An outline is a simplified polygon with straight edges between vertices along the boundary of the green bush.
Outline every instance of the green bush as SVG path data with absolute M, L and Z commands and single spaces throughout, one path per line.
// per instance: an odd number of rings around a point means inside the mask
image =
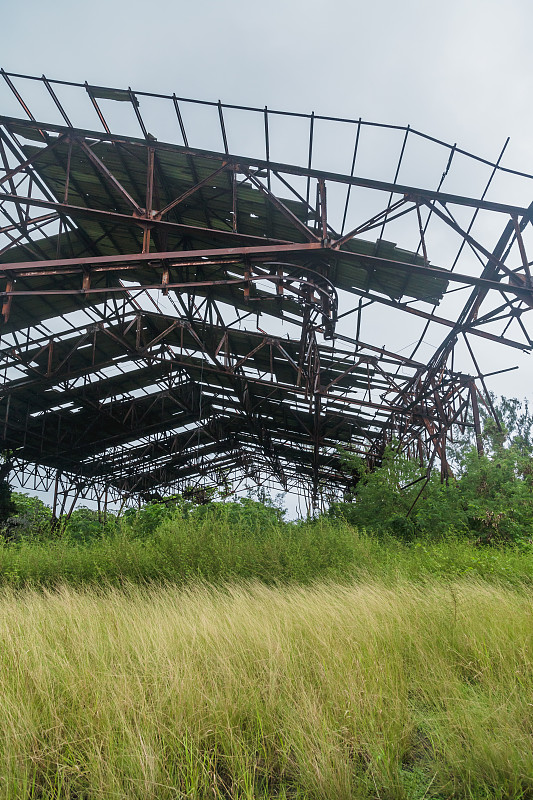
M 432 538 L 454 535 L 467 535 L 481 543 L 507 542 L 511 543 L 530 542 L 533 534 L 533 447 L 525 435 L 509 437 L 505 429 L 499 430 L 491 420 L 486 420 L 484 433 L 485 455 L 480 456 L 475 448 L 466 446 L 457 450 L 460 460 L 457 478 L 442 484 L 439 473 L 432 471 L 428 477 L 426 468 L 406 458 L 391 445 L 386 448 L 381 467 L 372 472 L 367 472 L 359 459 L 345 453 L 343 457 L 346 469 L 356 476 L 355 495 L 350 502 L 332 504 L 328 514 L 335 518 L 343 517 L 355 526 L 408 541 L 420 536 Z
M 37 497 L 31 497 L 19 492 L 12 492 L 11 499 L 13 506 L 13 514 L 2 524 L 2 535 L 6 541 L 16 541 L 24 539 L 41 539 L 50 535 L 50 528 L 52 517 L 51 509 Z
M 117 520 L 113 513 L 107 512 L 104 514 L 95 510 L 85 507 L 81 507 L 74 510 L 63 529 L 63 535 L 72 542 L 82 543 L 86 543 L 96 539 L 115 534 L 117 530 Z

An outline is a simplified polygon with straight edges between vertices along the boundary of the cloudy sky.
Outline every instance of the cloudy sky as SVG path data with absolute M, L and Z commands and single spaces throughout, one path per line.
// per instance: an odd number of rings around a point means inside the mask
M 412 125 L 492 157 L 507 136 L 513 138 L 509 157 L 533 172 L 533 152 L 528 139 L 532 112 L 527 101 L 531 82 L 531 35 L 533 6 L 529 0 L 365 0 L 328 0 L 271 0 L 264 2 L 237 0 L 159 0 L 150 4 L 139 0 L 57 0 L 46 4 L 37 0 L 3 3 L 2 16 L 4 32 L 1 59 L 5 70 L 156 91 L 228 102 L 355 117 Z

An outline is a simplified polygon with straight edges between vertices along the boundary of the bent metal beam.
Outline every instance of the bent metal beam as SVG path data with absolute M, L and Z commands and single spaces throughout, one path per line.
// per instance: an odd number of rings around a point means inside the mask
M 326 121 L 354 132 L 354 147 L 345 173 L 315 167 L 317 127 L 325 118 L 205 103 L 214 113 L 222 150 L 194 147 L 198 129 L 185 130 L 184 109 L 198 109 L 198 101 L 159 96 L 174 114 L 181 143 L 156 141 L 142 106 L 146 93 L 74 84 L 104 131 L 75 127 L 76 112 L 61 101 L 62 82 L 0 73 L 26 119 L 0 115 L 0 363 L 3 369 L 0 403 L 2 447 L 10 452 L 23 481 L 77 497 L 104 492 L 147 498 L 201 484 L 276 480 L 285 489 L 307 493 L 314 505 L 346 489 L 350 481 L 341 468 L 339 446 L 364 456 L 373 468 L 390 442 L 427 467 L 439 460 L 444 478 L 449 471 L 445 445 L 454 427 L 473 425 L 480 443 L 478 400 L 491 403 L 472 341 L 529 351 L 533 345 L 526 322 L 533 302 L 527 235 L 532 208 L 442 190 L 442 184 L 459 155 L 488 169 L 487 190 L 495 173 L 511 174 L 533 188 L 532 178 L 406 128 L 330 118 Z M 403 138 L 393 180 L 369 177 L 361 161 L 361 137 L 378 129 Z M 436 190 L 400 180 L 408 142 L 432 142 L 447 166 Z M 308 142 L 301 165 L 272 157 L 274 123 L 309 120 Z M 229 143 L 236 132 L 227 119 L 234 109 L 260 119 L 265 138 L 257 143 L 257 157 L 232 154 Z M 51 96 L 62 121 L 37 121 L 18 84 L 29 81 Z M 111 130 L 103 105 L 131 107 L 142 136 Z M 411 356 L 389 335 L 402 320 L 421 327 Z M 504 231 L 496 248 L 490 247 L 473 225 L 479 214 L 491 219 L 492 229 Z M 459 337 L 464 337 L 474 374 L 457 366 Z M 430 325 L 436 353 L 427 360 L 413 357 L 423 345 Z M 438 248 L 444 234 L 457 244 L 457 256 L 448 263 Z M 415 243 L 404 248 L 385 237 L 391 231 Z M 364 330 L 383 329 L 382 341 L 366 341 Z M 471 223 L 458 222 L 471 209 Z

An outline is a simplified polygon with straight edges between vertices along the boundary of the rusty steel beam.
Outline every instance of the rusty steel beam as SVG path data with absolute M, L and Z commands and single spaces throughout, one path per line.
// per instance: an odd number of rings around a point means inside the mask
M 7 73 L 1 72 L 30 121 L 0 117 L 3 164 L 0 198 L 5 259 L 16 246 L 25 248 L 32 260 L 0 264 L 0 303 L 9 345 L 0 350 L 6 377 L 0 393 L 0 421 L 5 447 L 17 450 L 19 463 L 35 463 L 35 480 L 46 481 L 59 469 L 57 491 L 64 501 L 91 485 L 100 505 L 109 485 L 118 493 L 151 496 L 163 485 L 184 487 L 186 480 L 211 481 L 219 474 L 254 478 L 258 483 L 276 475 L 285 487 L 307 485 L 317 505 L 324 480 L 346 485 L 334 449 L 340 442 L 378 466 L 386 444 L 394 439 L 411 457 L 425 459 L 428 470 L 440 458 L 442 479 L 449 475 L 445 443 L 453 425 L 468 426 L 471 411 L 478 445 L 481 436 L 475 379 L 453 371 L 456 336 L 464 334 L 481 384 L 487 388 L 467 335 L 529 351 L 533 345 L 520 314 L 533 307 L 531 274 L 522 231 L 531 218 L 531 209 L 475 198 L 440 191 L 456 150 L 449 151 L 448 164 L 435 192 L 397 182 L 410 128 L 403 128 L 403 142 L 391 183 L 355 175 L 362 121 L 358 120 L 350 175 L 313 169 L 315 114 L 311 116 L 306 168 L 270 160 L 269 110 L 263 109 L 266 158 L 258 159 L 231 154 L 222 103 L 216 104 L 224 153 L 195 148 L 188 141 L 177 97 L 171 97 L 185 146 L 164 144 L 149 136 L 136 93 L 129 88 L 123 96 L 132 106 L 144 138 L 113 135 L 98 104 L 99 88 L 84 86 L 106 133 L 73 128 L 50 80 L 41 79 L 67 127 L 37 122 Z M 428 364 L 390 351 L 360 340 L 364 308 L 377 303 L 419 317 L 427 325 L 434 323 L 450 329 Z M 466 274 L 452 270 L 429 265 L 428 223 L 432 215 L 446 223 L 455 236 L 479 255 L 481 274 Z M 413 280 L 436 280 L 435 296 L 442 297 L 449 285 L 472 288 L 463 310 L 451 320 L 420 308 L 404 298 Z M 317 337 L 333 338 L 337 312 L 338 264 L 359 274 L 350 291 L 360 298 L 358 306 L 341 315 L 357 313 L 356 338 L 336 336 L 350 348 L 318 344 Z M 506 215 L 511 219 L 493 252 L 455 221 L 450 207 L 456 205 Z M 64 319 L 65 331 L 47 338 L 32 330 L 23 308 L 39 308 L 37 324 L 53 315 L 54 296 L 76 298 L 61 305 L 100 317 L 98 325 L 77 327 Z M 412 212 L 421 243 L 408 262 L 379 256 L 380 241 L 391 222 Z M 344 234 L 350 195 L 357 187 L 387 193 L 385 207 Z M 256 223 L 246 230 L 239 189 L 244 183 L 256 188 L 269 235 L 279 223 L 289 240 L 256 235 Z M 289 342 L 258 327 L 262 309 L 282 318 L 286 309 L 301 333 Z M 73 156 L 83 153 L 86 174 L 98 182 L 96 202 L 83 207 L 68 200 L 76 192 L 84 197 L 83 180 L 70 169 Z M 347 187 L 341 234 L 333 230 L 326 192 L 336 183 Z M 55 198 L 40 178 L 42 157 L 51 154 L 50 164 L 65 174 Z M 163 153 L 181 156 L 189 183 L 166 181 Z M 374 256 L 351 250 L 350 239 L 379 228 Z M 109 256 L 98 255 L 99 242 L 84 235 L 83 219 L 99 222 Z M 41 137 L 43 145 L 32 158 L 24 158 L 19 140 L 26 130 Z M 32 237 L 54 217 L 59 219 L 59 236 L 41 247 Z M 524 343 L 485 328 L 498 320 L 502 326 L 516 318 Z M 296 197 L 298 210 L 272 192 L 272 175 Z M 117 168 L 111 170 L 99 155 L 98 143 L 108 144 L 117 155 Z M 194 224 L 183 224 L 182 205 L 196 193 Z M 400 273 L 391 296 L 378 270 Z M 235 303 L 236 320 L 228 325 L 219 303 Z M 480 303 L 498 293 L 505 301 L 479 314 Z M 505 262 L 513 240 L 521 256 L 516 269 Z M 141 293 L 157 308 L 151 316 L 142 311 L 137 299 Z M 86 249 L 79 258 L 60 258 L 64 246 Z M 220 192 L 204 191 L 219 173 L 226 173 Z M 236 326 L 257 313 L 256 334 L 247 322 L 238 340 Z M 292 177 L 306 178 L 306 198 L 291 185 Z M 161 296 L 177 310 L 178 318 L 165 317 Z M 133 211 L 129 214 L 113 210 L 117 196 Z M 252 286 L 267 280 L 273 289 L 255 292 Z M 52 211 L 30 218 L 31 207 Z M 310 205 L 311 181 L 316 192 L 316 209 Z M 70 145 L 59 153 L 57 146 L 68 137 Z M 180 250 L 166 246 L 171 234 Z M 127 287 L 128 278 L 135 270 L 135 286 Z M 420 211 L 425 205 L 430 210 L 425 223 Z M 136 397 L 134 386 L 144 387 L 146 393 Z M 39 257 L 53 248 L 56 258 Z M 174 210 L 173 222 L 161 219 Z M 116 374 L 100 373 L 111 366 Z
M 228 164 L 245 169 L 256 168 L 260 170 L 276 171 L 285 174 L 312 178 L 390 193 L 403 195 L 423 201 L 438 201 L 446 204 L 477 208 L 521 217 L 527 213 L 527 208 L 522 206 L 494 202 L 407 185 L 303 167 L 262 159 L 255 159 L 240 155 L 219 152 L 185 146 L 167 144 L 150 140 L 150 146 L 157 150 L 181 153 L 185 155 L 195 156 L 218 161 L 226 160 Z M 15 118 L 0 115 L 0 125 L 11 126 L 41 130 L 63 134 L 73 130 L 59 125 Z M 127 144 L 144 147 L 148 146 L 146 140 L 78 128 L 76 134 L 94 140 Z

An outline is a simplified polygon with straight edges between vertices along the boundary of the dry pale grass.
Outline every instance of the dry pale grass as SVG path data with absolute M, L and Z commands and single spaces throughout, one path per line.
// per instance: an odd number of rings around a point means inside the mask
M 0 601 L 0 798 L 245 798 L 430 798 L 533 798 L 533 602 L 526 592 L 472 581 L 445 585 L 319 585 L 305 588 L 252 586 L 105 590 L 64 588 L 55 592 L 2 590 Z

